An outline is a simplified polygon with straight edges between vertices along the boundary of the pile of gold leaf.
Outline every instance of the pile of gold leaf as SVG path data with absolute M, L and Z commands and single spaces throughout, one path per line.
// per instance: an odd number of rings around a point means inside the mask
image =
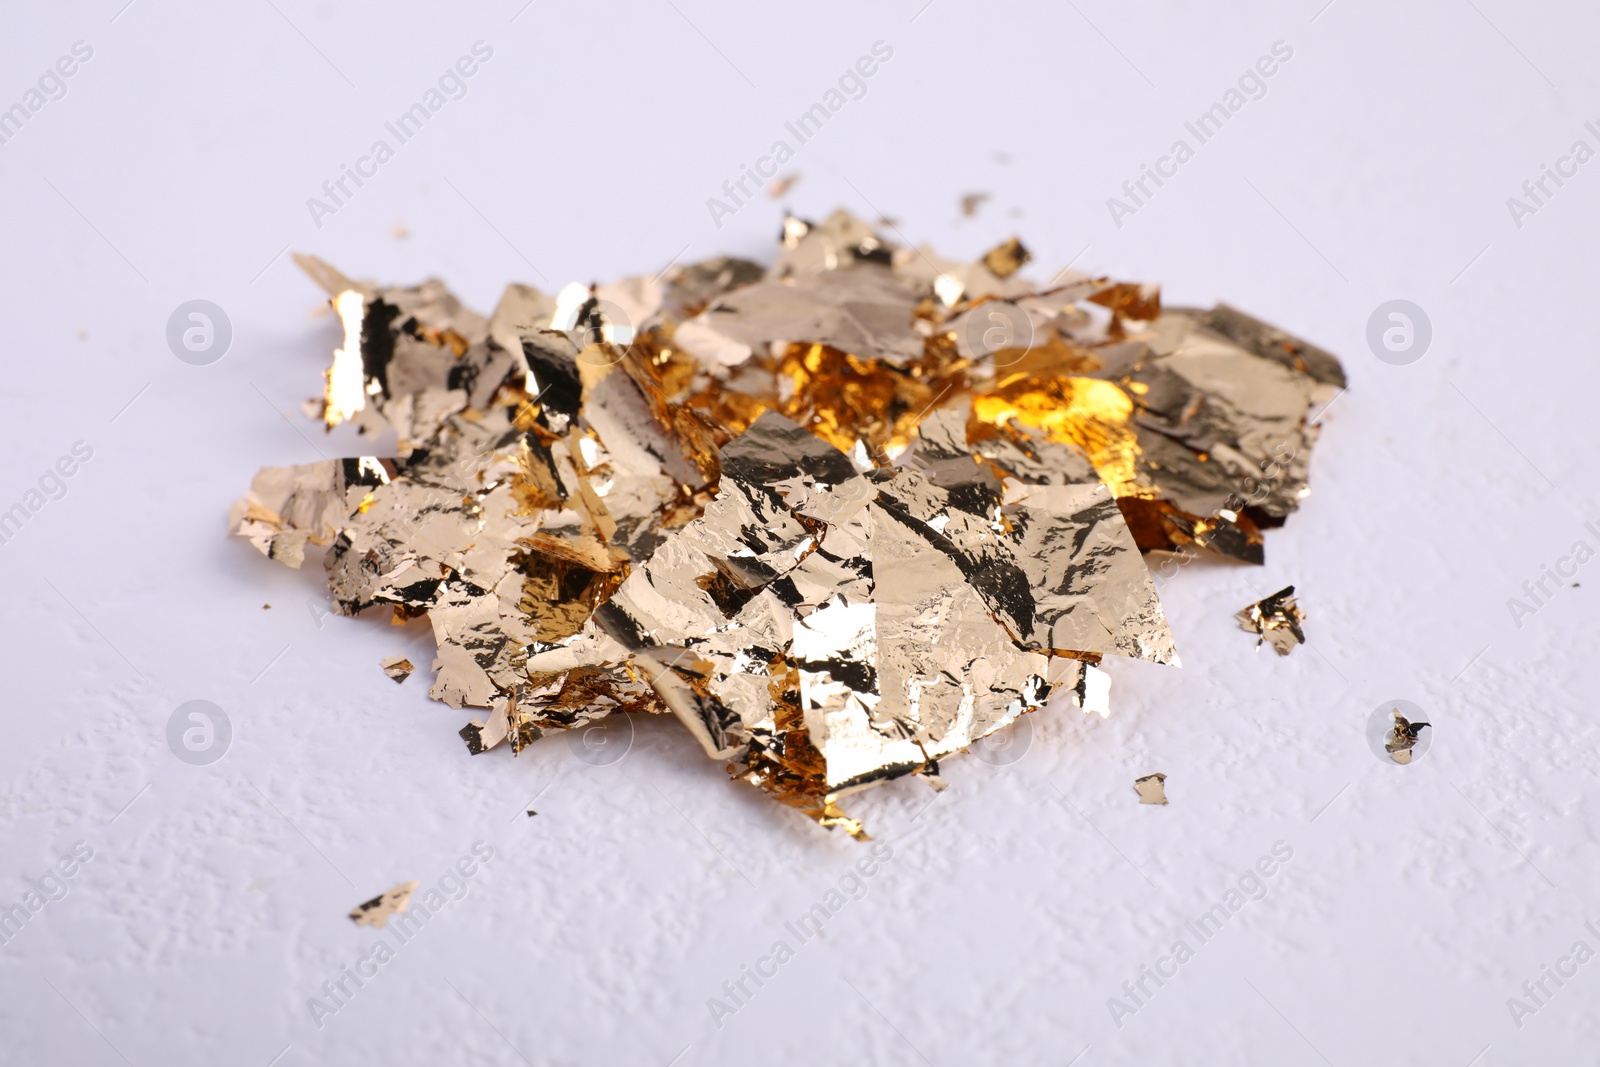
M 333 602 L 341 614 L 387 606 L 397 622 L 427 616 L 437 644 L 433 698 L 485 711 L 461 731 L 471 751 L 524 747 L 543 735 L 618 713 L 669 712 L 730 772 L 827 825 L 862 831 L 838 806 L 842 796 L 912 773 L 938 780 L 937 764 L 1062 692 L 1082 709 L 1107 711 L 1106 654 L 1177 664 L 1175 648 L 1141 552 L 1204 549 L 1260 563 L 1263 527 L 1279 525 L 1305 495 L 1316 426 L 1307 419 L 1344 386 L 1334 357 L 1232 309 L 1162 310 L 1157 288 L 1064 272 L 1042 287 L 1020 276 L 1030 255 L 1016 239 L 967 264 L 897 244 L 841 212 L 819 225 L 788 217 L 773 266 L 726 258 L 553 294 L 512 284 L 488 318 L 463 307 L 438 280 L 399 289 L 353 281 L 317 259 L 296 258 L 329 295 L 344 329 L 316 409 L 328 428 L 348 421 L 370 436 L 393 435 L 392 459 L 370 456 L 261 470 L 230 524 L 268 557 L 299 567 L 309 545 L 321 546 Z

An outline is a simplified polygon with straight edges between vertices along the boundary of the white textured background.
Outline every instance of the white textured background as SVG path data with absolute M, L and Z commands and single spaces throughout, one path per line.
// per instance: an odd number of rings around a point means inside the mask
M 0 1060 L 21 1064 L 730 1064 L 734 1063 L 1544 1065 L 1592 1062 L 1600 1047 L 1600 962 L 1591 961 L 1518 1027 L 1506 1003 L 1600 921 L 1594 562 L 1519 629 L 1505 603 L 1600 520 L 1594 462 L 1600 162 L 1589 163 L 1519 229 L 1504 202 L 1600 120 L 1593 9 L 1495 0 L 1196 3 L 816 3 L 784 9 L 721 0 L 345 5 L 307 0 L 78 0 L 11 7 L 0 37 L 0 107 L 10 106 L 79 39 L 94 56 L 0 151 L 3 510 L 79 439 L 94 456 L 0 551 L 6 679 L 0 750 L 0 909 L 80 840 L 94 858 L 0 950 Z M 1063 263 L 1164 284 L 1169 303 L 1231 302 L 1340 353 L 1353 385 L 1328 414 L 1307 505 L 1270 539 L 1264 569 L 1193 564 L 1161 587 L 1185 667 L 1116 663 L 1113 718 L 1038 713 L 1024 758 L 1005 767 L 952 759 L 947 794 L 907 781 L 854 804 L 894 859 L 721 1030 L 705 1004 L 865 853 L 724 778 L 672 722 L 645 723 L 621 763 L 589 767 L 560 740 L 470 760 L 422 675 L 397 688 L 377 670 L 381 656 L 426 648 L 421 630 L 318 616 L 319 572 L 289 572 L 223 536 L 226 509 L 258 467 L 358 451 L 352 437 L 324 438 L 297 415 L 338 338 L 284 249 L 315 251 L 351 273 L 407 283 L 434 272 L 486 311 L 509 279 L 554 288 L 725 252 L 770 257 L 782 205 L 762 197 L 716 228 L 704 203 L 880 39 L 894 56 L 794 160 L 796 211 L 888 213 L 911 239 L 968 256 L 1020 231 L 1046 276 Z M 355 903 L 403 879 L 433 884 L 480 839 L 496 858 L 319 1029 L 306 1003 L 377 939 L 343 917 Z M 1145 208 L 1116 228 L 1104 203 L 1280 39 L 1294 58 Z M 494 56 L 425 129 L 319 229 L 304 204 L 480 38 Z M 1312 644 L 1284 660 L 1255 652 L 1231 613 L 1290 581 L 1301 589 Z M 1369 711 L 1395 697 L 1417 701 L 1437 728 L 1428 758 L 1405 770 L 1379 764 L 1362 735 Z M 234 323 L 232 350 L 207 368 L 179 363 L 163 341 L 171 309 L 196 296 L 219 302 Z M 1379 363 L 1363 336 L 1373 308 L 1401 296 L 1427 309 L 1435 340 L 1414 366 Z M 223 760 L 192 768 L 167 750 L 167 716 L 186 699 L 216 701 L 235 727 Z M 1279 840 L 1294 857 L 1208 944 L 1183 929 Z M 1106 1002 L 1182 937 L 1196 956 L 1118 1028 Z M 1131 779 L 1166 771 L 1171 806 L 1139 807 Z M 974 219 L 956 209 L 967 192 L 993 194 Z

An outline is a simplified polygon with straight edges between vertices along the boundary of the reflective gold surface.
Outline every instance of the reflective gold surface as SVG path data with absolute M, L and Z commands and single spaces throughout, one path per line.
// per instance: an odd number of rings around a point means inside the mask
M 266 555 L 295 567 L 320 548 L 335 610 L 428 619 L 437 647 L 431 696 L 454 707 L 482 709 L 460 732 L 470 751 L 520 750 L 541 736 L 618 712 L 669 712 L 729 771 L 824 824 L 865 836 L 839 804 L 850 793 L 906 775 L 937 778 L 938 763 L 1051 699 L 1106 713 L 1109 679 L 1096 665 L 1108 654 L 1176 665 L 1177 652 L 1140 550 L 1200 547 L 1259 563 L 1263 528 L 1280 524 L 1305 495 L 1315 411 L 1344 385 L 1334 357 L 1231 309 L 1163 311 L 1157 288 L 1064 272 L 1043 288 L 1021 276 L 1031 255 L 1015 237 L 968 264 L 897 244 L 843 211 L 820 223 L 786 219 L 773 267 L 725 257 L 604 285 L 569 284 L 554 295 L 514 283 L 489 317 L 467 309 L 437 281 L 390 289 L 355 281 L 311 256 L 295 258 L 330 297 L 343 331 L 316 410 L 328 428 L 348 422 L 368 437 L 393 432 L 396 454 L 263 469 L 230 516 L 231 529 Z M 1275 644 L 1299 627 L 1266 610 L 1246 623 Z M 412 667 L 398 656 L 383 668 L 400 682 Z
M 1258 635 L 1258 649 L 1263 643 L 1271 645 L 1279 656 L 1287 656 L 1296 645 L 1304 643 L 1306 639 L 1302 627 L 1305 616 L 1294 599 L 1294 586 L 1289 586 L 1242 610 L 1236 616 L 1244 630 Z

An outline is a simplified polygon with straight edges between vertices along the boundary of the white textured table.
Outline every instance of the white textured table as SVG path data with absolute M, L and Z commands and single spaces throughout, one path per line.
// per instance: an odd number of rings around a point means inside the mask
M 1595 701 L 1597 564 L 1587 562 L 1520 619 L 1507 607 L 1600 521 L 1593 454 L 1600 163 L 1569 158 L 1575 140 L 1600 150 L 1594 12 L 1487 0 L 1395 6 L 1352 0 L 1214 5 L 822 3 L 779 16 L 716 0 L 565 6 L 549 0 L 343 8 L 297 0 L 100 0 L 12 11 L 0 50 L 1 164 L 5 422 L 0 508 L 26 512 L 0 548 L 8 674 L 0 763 L 0 1059 L 16 1064 L 871 1063 L 1490 1065 L 1580 1063 L 1600 1045 L 1600 965 L 1574 944 L 1600 951 Z M 645 723 L 622 761 L 591 767 L 559 740 L 470 760 L 421 676 L 397 688 L 377 668 L 384 655 L 426 652 L 424 631 L 323 616 L 316 571 L 288 572 L 223 537 L 225 511 L 259 466 L 358 451 L 352 437 L 323 437 L 298 416 L 337 338 L 284 249 L 312 250 L 352 273 L 405 283 L 435 272 L 484 310 L 510 279 L 550 289 L 726 252 L 768 257 L 781 205 L 726 194 L 782 140 L 803 177 L 786 202 L 808 216 L 843 205 L 962 256 L 1020 231 L 1044 273 L 1066 263 L 1163 284 L 1170 304 L 1228 301 L 1342 354 L 1353 386 L 1329 413 L 1306 507 L 1270 537 L 1265 568 L 1193 564 L 1161 586 L 1186 667 L 1115 663 L 1112 718 L 1043 711 L 1016 763 L 950 760 L 946 794 L 902 782 L 854 805 L 892 854 L 809 941 L 786 927 L 835 889 L 869 848 L 821 831 L 722 776 L 672 723 Z M 1290 581 L 1300 588 L 1312 644 L 1284 660 L 1255 652 L 1232 612 Z M 1362 734 L 1369 712 L 1395 697 L 1416 701 L 1436 727 L 1431 752 L 1411 768 L 1381 766 Z M 404 941 L 350 924 L 352 904 L 409 878 L 455 893 Z M 188 366 L 167 349 L 168 314 L 196 297 L 225 308 L 234 336 L 220 363 Z M 1394 367 L 1367 350 L 1368 315 L 1397 297 L 1425 308 L 1434 337 L 1421 361 Z M 193 698 L 223 707 L 233 734 L 221 761 L 190 766 L 168 749 L 168 717 Z M 794 954 L 715 1022 L 707 1004 L 782 939 Z M 826 122 L 790 129 L 881 41 L 871 77 L 847 82 Z M 1165 771 L 1170 807 L 1137 805 L 1131 779 Z M 957 200 L 992 193 L 970 219 Z

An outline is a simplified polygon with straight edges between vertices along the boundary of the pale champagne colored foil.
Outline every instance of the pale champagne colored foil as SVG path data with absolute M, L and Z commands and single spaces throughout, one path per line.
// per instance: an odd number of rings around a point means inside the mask
M 234 503 L 229 517 L 231 532 L 248 539 L 263 554 L 296 569 L 301 565 L 307 545 L 327 546 L 337 536 L 349 511 L 359 508 L 372 489 L 387 483 L 394 468 L 393 462 L 368 456 L 354 459 L 321 461 L 292 467 L 266 467 L 257 474 L 246 497 Z
M 1163 311 L 1157 288 L 1064 271 L 1043 286 L 1023 276 L 1032 254 L 1013 237 L 972 263 L 943 259 L 840 211 L 820 223 L 786 217 L 774 266 L 723 257 L 611 282 L 570 284 L 552 292 L 512 283 L 488 317 L 463 306 L 439 281 L 392 288 L 354 280 L 314 257 L 295 257 L 328 296 L 341 330 L 314 417 L 373 436 L 394 433 L 394 454 L 262 470 L 230 516 L 231 531 L 290 567 L 319 550 L 337 612 L 387 611 L 396 624 L 426 618 L 436 644 L 431 697 L 478 714 L 459 731 L 469 751 L 520 750 L 549 731 L 575 728 L 611 713 L 672 713 L 716 761 L 826 826 L 865 836 L 839 802 L 853 792 L 916 773 L 939 787 L 938 763 L 1052 699 L 1105 715 L 1109 710 L 1108 654 L 1177 665 L 1177 652 L 1140 550 L 1200 547 L 1259 563 L 1263 528 L 1280 524 L 1305 495 L 1317 411 L 1344 386 L 1333 356 L 1232 309 Z M 1299 631 L 1267 612 L 1260 620 L 1266 641 Z M 396 658 L 383 669 L 402 681 L 411 663 Z
M 336 370 L 357 339 L 362 401 L 351 417 L 368 434 L 394 429 L 401 454 L 395 459 L 362 458 L 263 470 L 231 516 L 232 529 L 270 557 L 298 567 L 309 544 L 329 547 L 324 558 L 334 609 L 350 615 L 383 605 L 399 620 L 427 616 L 438 646 L 432 696 L 454 706 L 505 707 L 506 733 L 518 748 L 549 723 L 566 727 L 613 708 L 661 710 L 651 691 L 626 673 L 534 665 L 575 635 L 638 559 L 646 558 L 667 529 L 688 520 L 709 488 L 696 459 L 710 433 L 701 427 L 687 451 L 679 442 L 686 417 L 660 419 L 664 404 L 647 397 L 649 375 L 629 367 L 631 337 L 605 316 L 654 315 L 661 303 L 649 284 L 620 284 L 606 301 L 582 287 L 569 300 L 567 329 L 560 329 L 561 302 L 513 285 L 491 321 L 464 309 L 436 282 L 409 290 L 359 286 L 314 260 L 310 265 L 342 313 L 354 305 L 362 318 L 335 355 Z
M 1158 772 L 1153 774 L 1141 777 L 1135 780 L 1134 787 L 1139 799 L 1139 804 L 1165 805 L 1169 803 L 1164 790 L 1164 783 L 1167 776 L 1163 773 Z
M 408 911 L 409 902 L 420 882 L 414 880 L 395 887 L 359 905 L 349 913 L 349 918 L 358 925 L 383 928 L 392 916 Z
M 1051 442 L 1016 429 L 984 441 L 986 455 L 969 446 L 966 410 L 949 408 L 922 422 L 926 436 L 902 466 L 856 466 L 851 457 L 772 411 L 721 450 L 721 488 L 701 517 L 674 534 L 623 583 L 590 625 L 660 665 L 657 690 L 715 758 L 729 760 L 749 779 L 822 818 L 847 794 L 906 774 L 932 772 L 937 762 L 1041 705 L 1058 685 L 1088 708 L 1080 682 L 1104 653 L 1174 662 L 1175 649 L 1146 569 L 1109 493 L 1081 460 L 1049 465 Z

